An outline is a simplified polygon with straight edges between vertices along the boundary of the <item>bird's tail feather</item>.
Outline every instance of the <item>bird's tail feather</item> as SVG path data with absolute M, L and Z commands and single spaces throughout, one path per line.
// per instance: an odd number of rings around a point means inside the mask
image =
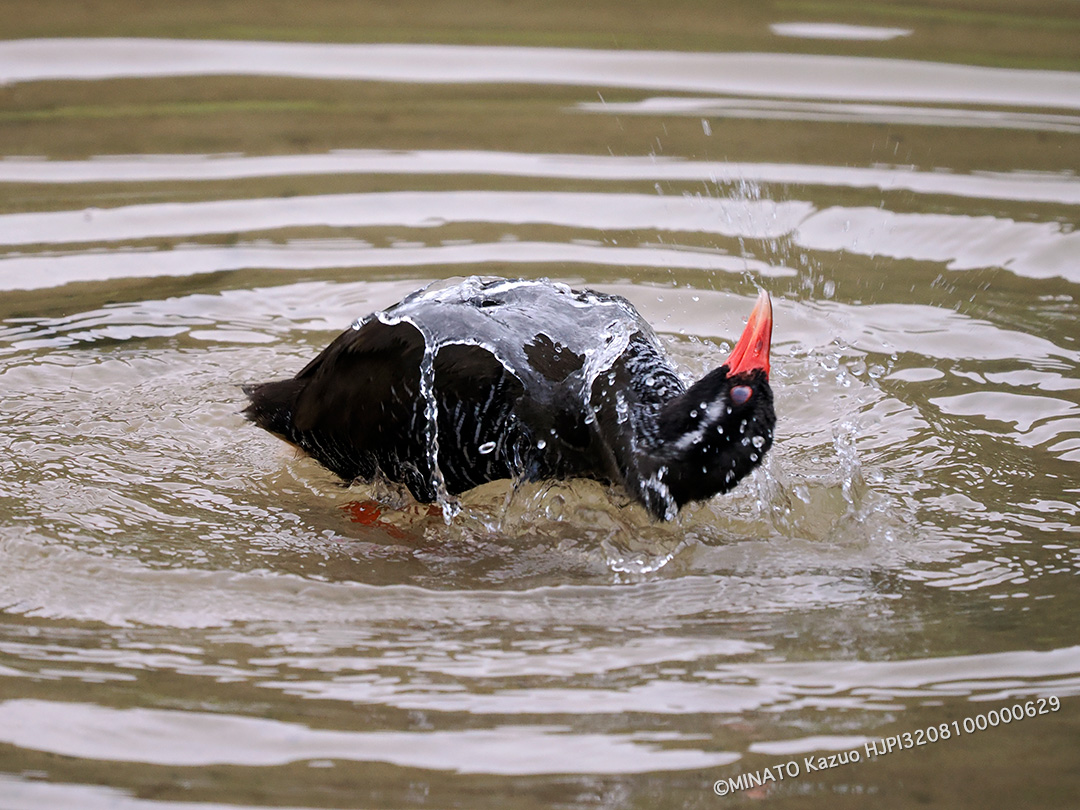
M 303 386 L 296 378 L 243 386 L 242 390 L 248 397 L 251 403 L 242 412 L 245 417 L 263 429 L 290 439 L 293 432 L 293 417 L 297 398 Z

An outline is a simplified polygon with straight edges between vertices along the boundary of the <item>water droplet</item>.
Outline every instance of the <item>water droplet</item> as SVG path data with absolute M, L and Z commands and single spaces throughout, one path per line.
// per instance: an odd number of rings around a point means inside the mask
M 541 450 L 545 449 L 548 443 L 543 439 L 539 439 L 536 444 L 537 448 Z
M 494 441 L 490 441 L 483 444 L 479 446 L 479 453 L 484 455 L 489 454 L 494 451 L 496 447 L 496 443 Z
M 712 133 L 711 126 L 708 120 L 703 118 L 701 119 L 701 123 L 703 131 L 706 136 L 711 136 Z
M 765 438 L 762 436 L 755 436 L 752 438 L 752 442 L 755 448 L 760 449 L 762 448 L 765 442 Z

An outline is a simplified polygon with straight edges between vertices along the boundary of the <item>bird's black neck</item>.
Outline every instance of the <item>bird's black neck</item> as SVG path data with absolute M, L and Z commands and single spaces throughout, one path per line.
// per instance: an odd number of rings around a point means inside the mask
M 628 351 L 627 360 L 596 380 L 593 391 L 593 404 L 612 456 L 611 464 L 631 492 L 637 495 L 654 517 L 671 519 L 682 505 L 729 490 L 759 463 L 772 442 L 775 419 L 767 376 L 759 370 L 729 378 L 727 365 L 714 370 L 687 389 L 667 365 L 648 364 L 649 356 Z M 729 394 L 734 386 L 748 386 L 753 394 L 748 401 L 737 404 Z

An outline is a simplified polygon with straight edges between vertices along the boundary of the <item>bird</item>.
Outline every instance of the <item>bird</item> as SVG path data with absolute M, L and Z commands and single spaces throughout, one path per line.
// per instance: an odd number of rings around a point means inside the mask
M 479 485 L 496 480 L 531 481 L 588 478 L 622 489 L 656 521 L 672 521 L 683 506 L 729 491 L 759 465 L 772 445 L 776 418 L 769 381 L 772 314 L 770 295 L 761 289 L 742 335 L 725 362 L 688 387 L 681 379 L 652 328 L 626 298 L 543 279 L 472 277 L 450 283 L 434 283 L 409 295 L 396 305 L 358 319 L 292 378 L 243 386 L 250 402 L 242 413 L 252 423 L 296 446 L 347 483 L 385 481 L 406 488 L 419 503 L 443 503 Z

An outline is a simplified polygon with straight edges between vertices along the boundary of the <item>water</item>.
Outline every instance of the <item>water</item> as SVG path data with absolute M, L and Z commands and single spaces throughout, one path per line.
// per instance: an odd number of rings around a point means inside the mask
M 0 62 L 0 602 L 0 808 L 506 807 L 710 807 L 779 798 L 801 806 L 1073 806 L 1079 789 L 1079 575 L 1080 349 L 1077 339 L 1080 77 L 1071 9 L 1046 2 L 1015 16 L 978 7 L 950 17 L 920 6 L 836 10 L 733 6 L 730 16 L 659 5 L 634 13 L 557 5 L 509 21 L 498 8 L 421 13 L 405 4 L 375 25 L 319 2 L 270 26 L 228 6 L 179 20 L 162 9 L 135 14 L 118 2 L 51 20 L 38 4 L 5 10 Z M 776 441 L 760 471 L 732 492 L 656 525 L 618 494 L 586 482 L 487 486 L 464 495 L 453 518 L 389 492 L 350 488 L 243 420 L 241 384 L 291 375 L 350 323 L 432 281 L 475 273 L 551 278 L 626 296 L 643 313 L 688 381 L 725 359 L 760 284 L 773 294 Z M 949 738 L 867 759 L 889 739 L 956 722 Z M 800 774 L 754 787 L 738 778 L 794 762 Z M 990 727 L 990 711 L 1030 702 L 1032 715 Z M 845 754 L 848 763 L 810 771 L 806 759 Z M 717 779 L 742 786 L 716 797 Z

